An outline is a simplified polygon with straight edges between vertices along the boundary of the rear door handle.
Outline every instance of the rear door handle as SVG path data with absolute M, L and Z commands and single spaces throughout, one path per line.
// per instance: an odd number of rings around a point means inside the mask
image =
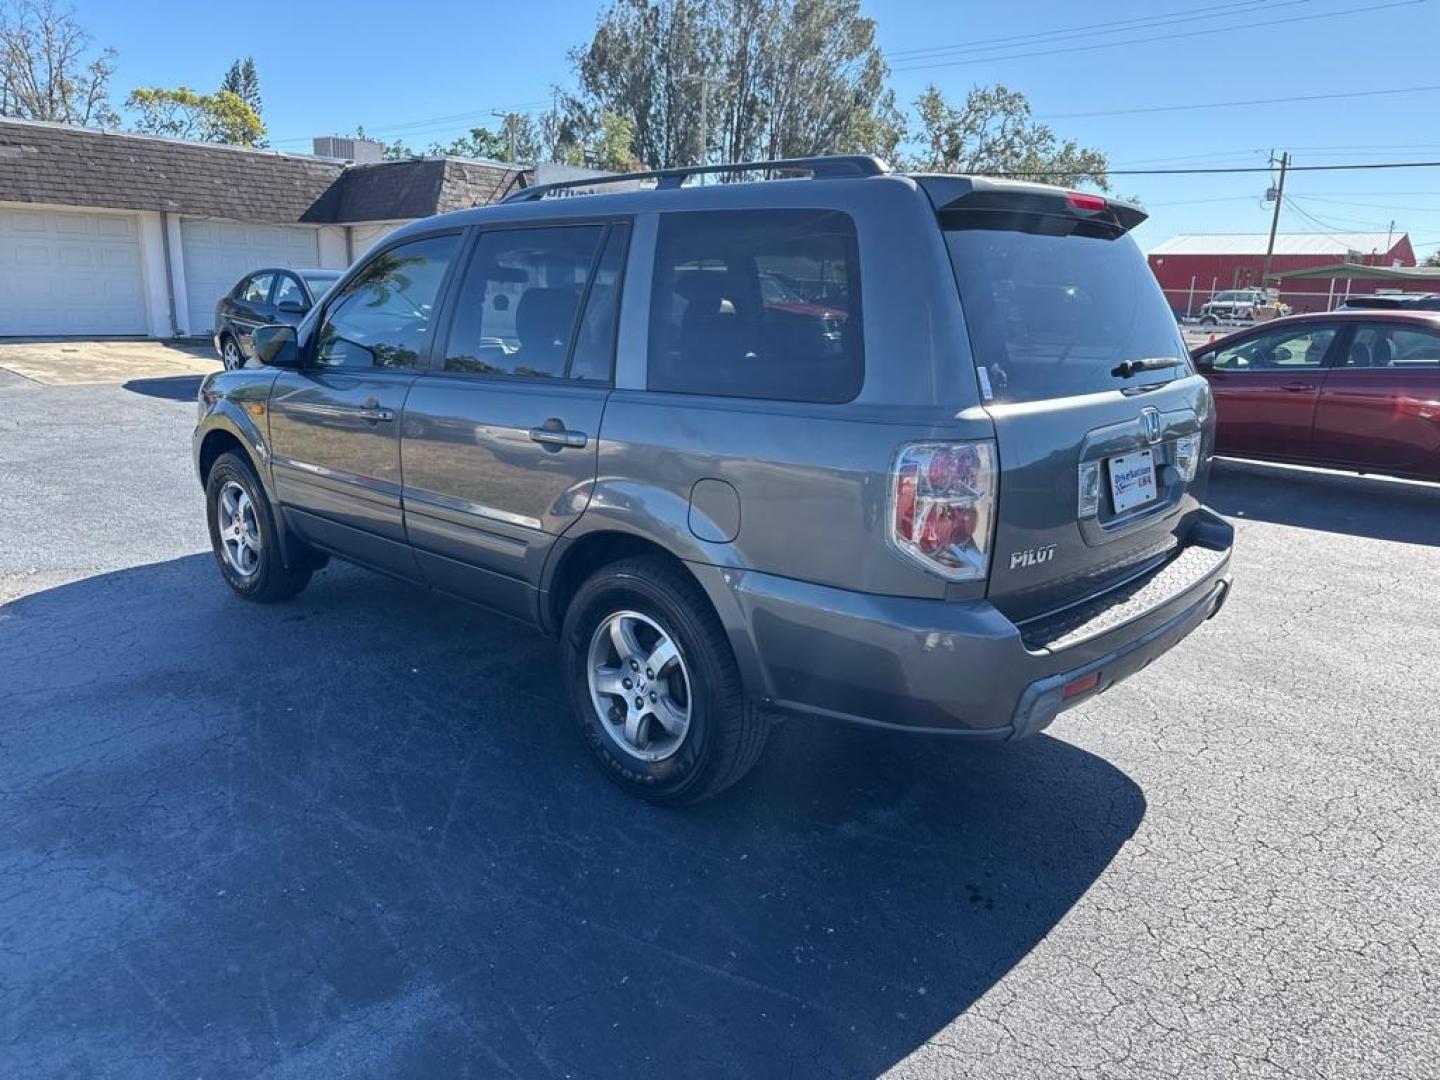
M 364 419 L 371 421 L 386 422 L 392 422 L 395 417 L 393 410 L 380 408 L 362 408 L 357 410 L 359 415 Z
M 588 437 L 584 432 L 549 426 L 542 426 L 529 429 L 529 437 L 533 442 L 558 449 L 567 448 L 583 448 L 587 445 Z
M 1291 383 L 1282 384 L 1281 389 L 1290 392 L 1301 392 L 1312 391 L 1316 389 L 1315 384 L 1300 382 L 1289 382 Z

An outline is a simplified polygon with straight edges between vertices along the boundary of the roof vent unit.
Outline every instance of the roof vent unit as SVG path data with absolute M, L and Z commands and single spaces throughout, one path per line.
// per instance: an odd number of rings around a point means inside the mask
M 344 161 L 356 164 L 369 164 L 384 161 L 384 144 L 379 141 L 361 138 L 333 136 L 314 137 L 313 144 L 315 155 Z

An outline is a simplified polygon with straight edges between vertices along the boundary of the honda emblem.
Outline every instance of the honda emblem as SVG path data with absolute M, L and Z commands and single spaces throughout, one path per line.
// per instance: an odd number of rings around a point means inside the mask
M 1152 445 L 1160 443 L 1163 433 L 1163 424 L 1161 415 L 1158 410 L 1152 407 L 1147 407 L 1141 410 L 1139 418 L 1141 429 L 1147 442 Z

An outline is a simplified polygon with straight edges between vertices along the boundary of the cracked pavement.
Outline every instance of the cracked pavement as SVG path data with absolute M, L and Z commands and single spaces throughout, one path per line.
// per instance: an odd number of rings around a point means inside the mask
M 487 614 L 351 568 L 331 567 L 295 603 L 262 609 L 231 598 L 210 559 L 188 448 L 196 378 L 149 379 L 125 385 L 46 387 L 0 371 L 0 1074 L 9 1077 L 451 1076 L 950 1077 L 1435 1077 L 1440 1074 L 1439 619 L 1440 491 L 1280 470 L 1220 468 L 1211 502 L 1237 523 L 1236 589 L 1223 614 L 1139 676 L 1059 720 L 1049 734 L 1013 746 L 969 747 L 787 723 L 750 779 L 729 795 L 688 811 L 666 811 L 627 800 L 590 765 L 545 674 L 557 665 L 547 640 Z

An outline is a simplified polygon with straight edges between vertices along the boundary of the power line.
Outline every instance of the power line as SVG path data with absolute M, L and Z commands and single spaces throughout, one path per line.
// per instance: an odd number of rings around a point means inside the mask
M 1135 159 L 1117 163 L 1118 167 L 1143 166 L 1187 162 L 1198 162 L 1228 157 L 1239 157 L 1244 155 L 1265 154 L 1269 152 L 1264 148 L 1253 148 L 1245 151 L 1231 150 L 1208 153 L 1180 155 L 1139 159 Z
M 1352 229 L 1359 228 L 1368 231 L 1379 231 L 1385 227 L 1386 222 L 1346 217 L 1341 217 L 1323 221 L 1299 205 L 1291 198 L 1287 196 L 1286 203 L 1290 208 L 1300 214 L 1313 223 L 1324 228 L 1343 230 L 1347 228 Z
M 1324 221 L 1315 216 L 1296 204 L 1291 197 L 1283 197 L 1284 203 L 1303 218 L 1320 229 L 1322 234 L 1341 242 L 1345 242 L 1344 234 L 1351 231 L 1333 223 Z M 1379 231 L 1377 228 L 1368 231 Z M 1363 223 L 1373 225 L 1376 223 Z
M 1379 194 L 1384 196 L 1409 197 L 1440 198 L 1440 191 L 1387 191 L 1379 192 L 1372 190 L 1364 191 L 1326 191 L 1326 197 L 1339 196 L 1367 196 Z M 1440 210 L 1440 206 L 1431 209 Z
M 1353 207 L 1417 213 L 1435 213 L 1440 212 L 1440 207 L 1434 206 L 1422 207 L 1386 203 L 1356 202 L 1332 198 L 1325 196 L 1304 195 L 1296 197 L 1308 202 L 1317 202 L 1348 207 Z
M 1227 4 L 1083 25 L 981 40 L 959 44 L 890 51 L 886 53 L 888 59 L 904 63 L 943 54 L 966 53 L 1033 44 L 1047 38 L 1071 39 L 1130 30 L 1144 30 L 1177 23 L 1215 18 L 1223 14 L 1265 6 L 1262 0 L 1243 0 Z M 1312 0 L 1286 0 L 1270 7 L 1289 7 L 1312 2 Z
M 1271 166 L 1245 166 L 1241 167 L 1215 167 L 1106 170 L 1106 176 L 1137 175 L 1197 175 L 1271 173 Z M 1410 162 L 1380 162 L 1319 165 L 1289 166 L 1289 172 L 1323 172 L 1440 167 L 1440 161 L 1414 161 Z M 1020 178 L 1033 178 L 1071 174 L 1065 170 L 1017 170 L 986 172 L 981 175 Z
M 1248 156 L 1269 154 L 1268 149 L 1261 147 L 1254 147 L 1139 159 L 1131 159 L 1116 163 L 1117 168 L 1137 167 L 1175 163 L 1203 162 L 1226 158 L 1241 159 Z M 1440 149 L 1440 144 L 1407 143 L 1403 144 L 1367 144 L 1308 146 L 1290 146 L 1291 151 L 1307 151 L 1323 156 L 1360 151 L 1399 150 L 1411 151 Z M 1383 194 L 1435 196 L 1440 197 L 1440 192 L 1387 192 Z M 1371 195 L 1375 192 L 1365 191 L 1351 194 Z
M 1259 99 L 1246 99 L 1218 102 L 1139 107 L 1110 110 L 1096 110 L 1048 114 L 1038 117 L 1043 120 L 1087 118 L 1227 108 L 1344 99 L 1397 95 L 1440 91 L 1440 84 L 1431 84 L 1411 87 L 1304 95 Z M 1404 2 L 1421 2 L 1421 0 L 1404 0 Z
M 498 110 L 521 112 L 548 104 L 548 101 L 538 100 L 509 106 L 495 105 L 465 112 L 367 128 L 367 134 L 393 134 L 403 132 L 412 135 L 447 129 L 457 124 L 483 118 Z M 282 145 L 309 142 L 310 136 L 272 139 L 271 143 Z
M 941 60 L 897 65 L 892 70 L 899 73 L 944 67 L 949 67 L 1036 57 L 1051 57 L 1058 54 L 1098 50 L 1154 42 L 1171 42 L 1178 39 L 1235 32 L 1234 27 L 1222 27 L 1187 31 L 1115 41 L 981 57 L 973 59 Z M 1375 4 L 1329 12 L 1299 15 L 1276 19 L 1247 22 L 1245 29 L 1247 33 L 1259 28 L 1303 21 L 1315 21 L 1355 14 L 1374 12 L 1429 2 L 1429 0 L 1392 0 L 1387 3 Z
M 1362 144 L 1340 145 L 1306 146 L 1295 146 L 1294 150 L 1321 152 L 1330 151 L 1351 152 L 1359 150 L 1398 150 L 1435 149 L 1440 148 L 1440 143 L 1427 144 L 1410 142 L 1402 144 Z
M 1147 201 L 1144 205 L 1148 208 L 1159 208 L 1235 202 L 1259 202 L 1259 196 L 1251 194 L 1245 195 L 1206 198 L 1189 200 L 1172 201 L 1153 203 Z
M 430 128 L 435 126 L 467 121 L 500 112 L 507 113 L 518 113 L 548 104 L 547 100 L 536 100 L 510 105 L 496 105 L 446 117 L 378 127 L 374 130 L 390 132 L 407 131 L 419 128 Z

